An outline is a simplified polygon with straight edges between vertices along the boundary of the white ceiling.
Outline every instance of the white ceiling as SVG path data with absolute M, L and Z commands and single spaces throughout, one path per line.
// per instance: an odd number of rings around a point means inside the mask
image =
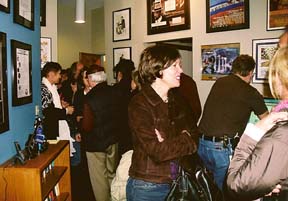
M 105 6 L 104 5 L 104 0 L 85 0 L 85 5 L 86 9 L 93 9 L 97 8 Z M 72 6 L 76 5 L 76 0 L 58 0 L 58 3 L 66 5 Z

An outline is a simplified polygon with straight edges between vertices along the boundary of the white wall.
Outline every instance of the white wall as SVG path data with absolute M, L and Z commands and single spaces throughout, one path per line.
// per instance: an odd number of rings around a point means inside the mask
M 41 37 L 47 37 L 52 38 L 52 61 L 58 61 L 57 54 L 58 51 L 57 46 L 57 41 L 58 43 L 57 36 L 57 0 L 50 0 L 46 2 L 46 25 L 45 27 L 41 26 Z
M 146 1 L 142 0 L 104 0 L 105 18 L 105 32 L 106 36 L 105 43 L 106 49 L 107 67 L 112 70 L 113 60 L 113 48 L 117 47 L 130 46 L 132 47 L 132 59 L 137 66 L 138 64 L 139 57 L 145 46 L 145 42 L 151 42 L 179 38 L 193 37 L 193 77 L 197 84 L 202 105 L 204 104 L 212 85 L 215 81 L 201 81 L 201 45 L 228 43 L 240 43 L 240 53 L 252 55 L 252 39 L 270 38 L 277 37 L 283 32 L 281 31 L 266 31 L 266 5 L 267 1 L 261 0 L 256 0 L 250 1 L 250 29 L 245 29 L 233 31 L 206 33 L 206 1 L 202 0 L 190 0 L 191 25 L 191 29 L 187 30 L 153 35 L 147 35 L 147 23 L 146 16 L 147 10 L 146 5 Z M 131 40 L 120 42 L 112 42 L 112 12 L 120 9 L 127 8 L 131 6 L 131 21 L 132 35 Z M 263 94 L 263 84 L 255 84 L 254 86 Z M 108 79 L 112 79 L 112 74 L 110 74 Z M 109 69 L 107 73 L 112 72 Z

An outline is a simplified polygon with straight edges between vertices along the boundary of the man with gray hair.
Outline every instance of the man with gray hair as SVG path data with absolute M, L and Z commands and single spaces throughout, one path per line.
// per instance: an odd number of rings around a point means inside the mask
M 122 107 L 119 104 L 119 98 L 113 87 L 108 85 L 106 81 L 107 77 L 103 67 L 94 64 L 89 67 L 86 73 L 89 85 L 91 89 L 87 94 L 84 101 L 82 125 L 84 148 L 86 152 L 87 160 L 91 183 L 96 200 L 110 200 L 110 185 L 113 178 L 114 177 L 118 162 L 118 134 L 121 130 L 119 109 Z

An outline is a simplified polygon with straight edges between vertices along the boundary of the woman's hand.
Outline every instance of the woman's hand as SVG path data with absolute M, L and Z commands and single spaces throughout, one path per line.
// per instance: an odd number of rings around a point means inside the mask
M 255 126 L 259 128 L 265 132 L 272 128 L 275 124 L 279 121 L 287 120 L 288 118 L 288 113 L 286 112 L 272 112 L 267 116 L 265 117 L 261 120 L 256 123 Z

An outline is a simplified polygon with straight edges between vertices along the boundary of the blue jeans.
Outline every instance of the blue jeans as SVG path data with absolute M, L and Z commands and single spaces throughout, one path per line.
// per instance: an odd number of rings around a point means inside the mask
M 222 190 L 222 188 L 225 177 L 230 161 L 229 156 L 232 156 L 232 144 L 228 143 L 227 147 L 225 149 L 222 142 L 216 142 L 205 140 L 201 138 L 200 138 L 199 142 L 198 153 L 206 168 L 213 173 L 214 178 L 215 182 L 219 188 L 220 189 Z
M 141 180 L 130 178 L 129 178 L 127 182 L 126 191 L 126 195 L 127 201 L 164 201 L 170 190 L 170 184 L 160 184 L 148 182 Z

